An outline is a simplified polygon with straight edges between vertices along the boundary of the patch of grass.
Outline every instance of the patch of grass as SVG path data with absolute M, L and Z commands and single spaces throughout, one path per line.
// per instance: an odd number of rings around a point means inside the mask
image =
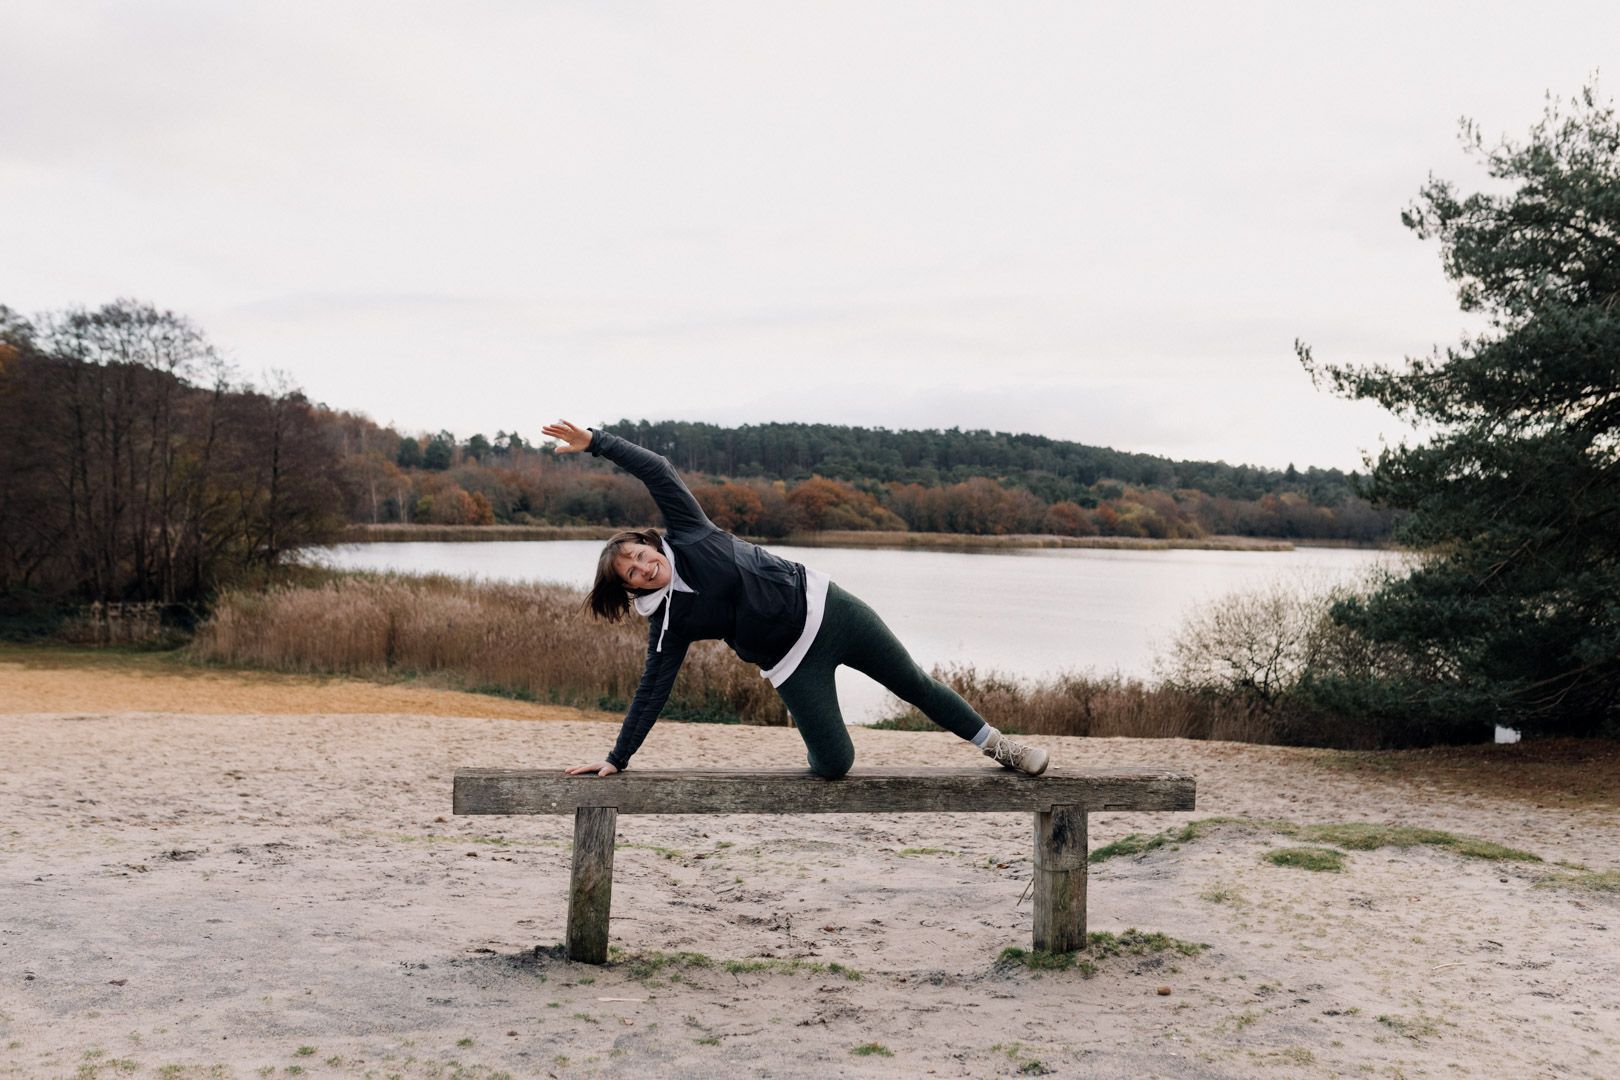
M 998 958 L 999 963 L 1014 964 L 1038 971 L 1067 970 L 1078 967 L 1086 978 L 1096 972 L 1096 966 L 1079 956 L 1078 952 L 1050 952 L 1042 950 L 1026 950 L 1020 947 L 1007 947 L 1002 950 Z
M 1397 1014 L 1381 1014 L 1375 1019 L 1401 1036 L 1414 1040 L 1438 1034 L 1439 1029 L 1434 1020 L 1421 1014 L 1415 1017 L 1408 1017 Z
M 1094 850 L 1089 855 L 1089 862 L 1099 863 L 1115 857 L 1140 855 L 1165 847 L 1174 847 L 1202 839 L 1217 828 L 1228 827 L 1276 833 L 1310 843 L 1331 845 L 1356 851 L 1369 851 L 1387 847 L 1435 846 L 1465 857 L 1494 861 L 1542 862 L 1537 855 L 1483 839 L 1431 829 L 1364 822 L 1302 825 L 1282 820 L 1233 817 L 1212 817 L 1154 834 L 1131 834 Z
M 1620 893 L 1620 871 L 1614 870 L 1602 871 L 1578 870 L 1573 872 L 1551 876 L 1536 882 L 1536 887 L 1565 888 L 1605 893 Z
M 720 1045 L 721 1041 L 721 1036 L 716 1034 L 710 1034 L 698 1038 L 693 1041 L 698 1045 Z
M 944 855 L 953 856 L 959 853 L 950 849 L 930 847 L 913 847 L 898 850 L 897 854 L 902 857 L 909 857 L 931 855 Z
M 1087 951 L 1099 959 L 1120 955 L 1132 955 L 1139 956 L 1168 951 L 1172 951 L 1184 956 L 1193 956 L 1210 948 L 1207 944 L 1180 940 L 1158 932 L 1142 932 L 1132 927 L 1117 936 L 1106 932 L 1094 932 L 1087 935 Z
M 1232 1017 L 1231 1021 L 1235 1031 L 1241 1031 L 1255 1023 L 1262 1018 L 1263 1013 L 1255 1010 L 1247 1010 Z
M 1297 868 L 1317 872 L 1342 872 L 1345 853 L 1333 849 L 1309 847 L 1291 847 L 1278 849 L 1268 852 L 1264 856 L 1265 861 L 1277 866 Z
M 626 974 L 635 979 L 647 979 L 667 968 L 712 968 L 715 962 L 708 955 L 698 952 L 677 951 L 673 952 L 652 951 L 625 956 L 622 961 Z
M 1435 846 L 1444 848 L 1462 856 L 1490 861 L 1542 862 L 1538 856 L 1489 841 L 1433 829 L 1370 823 L 1339 823 L 1296 827 L 1290 834 L 1306 841 L 1328 844 L 1359 851 L 1369 851 L 1387 847 Z
M 794 973 L 804 971 L 813 973 L 838 975 L 850 981 L 860 981 L 863 977 L 859 971 L 837 962 L 823 963 L 794 958 L 788 959 L 766 957 L 741 960 L 727 960 L 722 963 L 723 970 L 734 975 L 738 974 L 766 972 Z
M 306 1045 L 301 1045 L 295 1052 L 294 1056 L 305 1057 L 314 1055 L 317 1051 L 314 1047 Z
M 1134 833 L 1092 851 L 1088 857 L 1088 862 L 1099 863 L 1115 857 L 1145 854 L 1166 846 L 1175 846 L 1201 839 L 1217 828 L 1227 826 L 1254 829 L 1278 828 L 1289 823 L 1221 816 L 1197 820 L 1180 827 L 1153 834 Z
M 456 1046 L 463 1048 L 474 1046 L 474 1040 L 470 1037 L 464 1037 L 456 1042 Z
M 1008 1044 L 996 1044 L 990 1047 L 990 1051 L 1005 1053 L 1011 1062 L 1019 1066 L 1017 1072 L 1021 1075 L 1045 1075 L 1054 1071 L 1043 1063 L 1036 1059 L 1022 1057 L 1023 1047 L 1019 1042 Z
M 1219 884 L 1214 884 L 1200 894 L 1200 898 L 1208 902 L 1219 904 L 1226 903 L 1240 903 L 1244 900 L 1242 894 L 1235 888 Z
M 1078 970 L 1084 978 L 1091 978 L 1099 969 L 1096 962 L 1123 955 L 1142 956 L 1169 951 L 1191 957 L 1209 948 L 1207 944 L 1185 941 L 1157 932 L 1144 932 L 1131 928 L 1118 935 L 1107 932 L 1088 933 L 1084 956 L 1079 952 L 1051 952 L 1010 947 L 1003 949 L 998 958 L 998 964 L 1020 966 L 1037 971 Z
M 893 1052 L 880 1043 L 872 1042 L 853 1047 L 850 1052 L 857 1056 L 870 1056 L 893 1057 Z

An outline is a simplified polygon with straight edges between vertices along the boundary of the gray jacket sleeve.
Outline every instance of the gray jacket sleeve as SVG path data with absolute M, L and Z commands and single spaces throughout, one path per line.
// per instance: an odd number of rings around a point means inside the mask
M 661 617 L 656 614 L 649 622 L 649 641 L 643 672 L 614 747 L 605 760 L 620 770 L 626 769 L 630 759 L 645 739 L 667 700 L 688 648 L 688 642 L 672 634 L 665 634 L 662 651 L 658 650 L 657 641 L 662 625 Z
M 593 429 L 589 452 L 613 462 L 643 482 L 664 518 L 667 529 L 672 536 L 697 537 L 716 529 L 671 463 L 664 457 L 619 437 Z

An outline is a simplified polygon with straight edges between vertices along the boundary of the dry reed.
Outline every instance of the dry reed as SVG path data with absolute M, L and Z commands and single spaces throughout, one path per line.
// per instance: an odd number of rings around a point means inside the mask
M 340 575 L 320 585 L 281 585 L 265 591 L 225 592 L 192 644 L 193 655 L 203 661 L 298 672 L 344 674 L 371 678 L 432 676 L 465 688 L 527 699 L 605 709 L 622 709 L 635 690 L 646 646 L 645 624 L 639 619 L 617 624 L 596 623 L 584 613 L 582 591 L 561 586 L 473 582 L 448 576 Z M 721 642 L 700 642 L 691 649 L 664 713 L 665 717 L 785 725 L 788 716 L 777 695 L 753 667 L 737 659 Z
M 609 710 L 623 709 L 635 691 L 646 646 L 645 624 L 637 618 L 617 624 L 595 623 L 583 611 L 583 591 L 563 586 L 477 582 L 442 576 L 356 574 L 316 575 L 311 582 L 224 593 L 190 648 L 198 660 L 285 671 L 379 678 L 429 677 L 458 687 L 527 699 Z M 1029 682 L 968 666 L 935 671 L 997 728 L 1020 734 L 1218 739 L 1263 743 L 1279 741 L 1273 717 L 1237 697 L 1203 694 L 1116 676 L 1101 678 L 1067 674 L 1042 682 Z M 789 722 L 784 705 L 768 683 L 720 642 L 700 642 L 690 650 L 663 716 L 667 718 L 776 725 Z M 934 730 L 932 723 L 913 712 L 878 726 Z
M 1117 676 L 1097 677 L 1068 673 L 1043 681 L 1027 681 L 993 671 L 981 672 L 971 667 L 935 668 L 934 675 L 964 697 L 991 725 L 1011 733 L 1030 735 L 1209 739 L 1267 743 L 1278 741 L 1272 718 L 1235 698 L 1199 694 Z M 907 729 L 931 729 L 933 725 L 912 709 L 878 726 Z

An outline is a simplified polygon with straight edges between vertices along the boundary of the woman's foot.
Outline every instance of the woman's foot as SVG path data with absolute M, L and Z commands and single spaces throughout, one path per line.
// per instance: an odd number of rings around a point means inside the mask
M 1047 750 L 1018 742 L 996 731 L 985 743 L 983 753 L 1005 768 L 1031 775 L 1040 775 L 1047 768 L 1049 757 Z

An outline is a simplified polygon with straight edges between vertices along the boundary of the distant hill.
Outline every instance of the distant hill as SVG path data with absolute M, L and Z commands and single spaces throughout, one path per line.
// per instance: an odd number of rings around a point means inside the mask
M 823 424 L 773 423 L 727 427 L 705 423 L 621 419 L 605 429 L 663 453 L 684 470 L 731 477 L 761 477 L 792 482 L 816 475 L 853 482 L 916 483 L 931 487 L 984 476 L 1027 489 L 1047 503 L 1067 499 L 1084 505 L 1117 495 L 1121 485 L 1171 490 L 1190 490 L 1232 499 L 1254 500 L 1268 494 L 1299 493 L 1320 508 L 1338 506 L 1354 495 L 1356 474 L 1334 469 L 1271 469 L 1220 462 L 1178 460 L 1034 435 L 980 430 L 895 430 Z

